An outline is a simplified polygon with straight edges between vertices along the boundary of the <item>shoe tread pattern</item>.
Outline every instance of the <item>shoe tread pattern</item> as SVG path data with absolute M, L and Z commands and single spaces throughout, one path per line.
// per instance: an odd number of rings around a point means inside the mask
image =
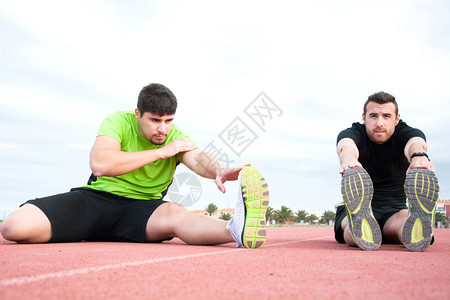
M 246 211 L 246 215 L 244 228 L 242 238 L 243 245 L 247 248 L 258 248 L 262 246 L 266 240 L 266 223 L 265 216 L 267 208 L 269 204 L 269 190 L 265 179 L 262 175 L 256 168 L 249 166 L 245 166 L 241 172 L 241 189 Z
M 375 250 L 381 245 L 382 237 L 380 228 L 376 220 L 373 215 L 371 207 L 371 203 L 373 195 L 373 184 L 370 176 L 364 168 L 360 167 L 353 168 L 349 168 L 344 172 L 341 184 L 341 191 L 347 211 L 349 227 L 355 242 L 362 250 Z M 372 233 L 373 241 L 366 239 L 363 233 L 364 220 L 366 220 Z
M 403 243 L 409 250 L 417 252 L 425 251 L 427 249 L 431 242 L 434 230 L 434 223 L 436 203 L 439 198 L 439 184 L 434 172 L 428 169 L 413 169 L 408 174 L 405 181 L 405 191 L 408 201 L 408 216 L 404 224 L 402 235 Z M 418 240 L 413 239 L 414 223 L 419 219 L 422 225 L 422 237 Z

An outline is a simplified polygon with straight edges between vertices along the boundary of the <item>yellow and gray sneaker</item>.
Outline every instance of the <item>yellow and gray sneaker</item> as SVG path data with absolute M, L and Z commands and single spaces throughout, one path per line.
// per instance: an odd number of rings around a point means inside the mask
M 408 174 L 405 181 L 405 191 L 408 201 L 408 215 L 403 227 L 402 238 L 405 247 L 412 251 L 423 251 L 427 249 L 432 240 L 434 229 L 436 203 L 439 197 L 439 184 L 434 172 L 428 169 L 412 169 Z
M 263 176 L 256 168 L 249 166 L 244 166 L 239 175 L 240 187 L 238 199 L 233 216 L 227 225 L 227 228 L 237 243 L 237 247 L 245 246 L 247 248 L 258 248 L 262 246 L 266 239 L 266 225 L 265 216 L 267 208 L 269 204 L 269 191 L 268 186 Z
M 360 167 L 346 169 L 343 175 L 341 185 L 341 190 L 343 198 L 347 211 L 347 217 L 349 226 L 353 239 L 358 247 L 364 250 L 374 250 L 380 247 L 382 236 L 380 228 L 376 220 L 373 215 L 371 205 L 373 194 L 373 184 L 370 176 L 364 168 Z

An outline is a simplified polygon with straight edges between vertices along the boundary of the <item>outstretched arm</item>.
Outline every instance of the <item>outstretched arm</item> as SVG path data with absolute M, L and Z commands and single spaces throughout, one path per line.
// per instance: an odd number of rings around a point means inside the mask
M 240 172 L 243 167 L 238 167 L 226 168 L 221 162 L 211 155 L 207 153 L 203 152 L 199 149 L 196 149 L 191 151 L 186 152 L 181 155 L 181 160 L 187 167 L 200 176 L 211 179 L 215 179 L 215 182 L 218 188 L 221 192 L 225 193 L 226 191 L 224 184 L 227 181 L 237 180 Z
M 410 163 L 407 173 L 412 169 L 417 168 L 423 168 L 432 170 L 434 173 L 435 169 L 433 164 L 429 160 L 426 156 L 416 156 L 411 159 L 411 157 L 414 153 L 425 152 L 427 151 L 427 146 L 426 142 L 423 138 L 419 137 L 414 137 L 409 140 L 404 149 L 404 153 L 406 157 Z
M 109 136 L 98 136 L 95 141 L 90 153 L 90 167 L 96 177 L 105 176 L 117 176 L 129 173 L 155 161 L 159 159 L 163 159 L 171 157 L 181 152 L 193 150 L 198 147 L 193 143 L 186 139 L 180 139 L 172 141 L 163 147 L 157 149 L 133 152 L 129 152 L 121 151 L 121 147 L 119 141 Z
M 358 167 L 362 167 L 361 163 L 358 160 L 359 156 L 359 152 L 357 147 L 355 143 L 352 139 L 348 138 L 342 138 L 338 143 L 337 148 L 337 152 L 340 162 L 340 174 L 342 174 L 346 169 L 351 168 Z

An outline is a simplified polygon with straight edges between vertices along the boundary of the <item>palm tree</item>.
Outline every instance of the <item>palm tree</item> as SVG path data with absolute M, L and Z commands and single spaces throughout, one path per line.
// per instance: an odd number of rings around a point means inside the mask
M 275 220 L 279 223 L 285 224 L 287 221 L 292 221 L 293 219 L 293 215 L 292 210 L 285 206 L 281 206 L 281 209 L 276 211 L 275 214 Z
M 222 214 L 219 218 L 219 219 L 227 221 L 231 219 L 232 217 L 233 216 L 229 213 L 226 213 Z
M 209 204 L 207 204 L 209 205 L 205 208 L 209 215 L 211 216 L 218 208 L 215 204 L 211 203 Z
M 439 221 L 440 222 L 445 225 L 449 224 L 448 223 L 448 221 L 444 214 L 440 212 L 437 212 L 435 216 L 435 227 Z
M 305 220 L 305 221 L 310 223 L 311 224 L 315 223 L 313 222 L 319 219 L 318 218 L 315 214 L 311 214 L 307 216 Z
M 273 208 L 272 207 L 268 207 L 266 211 L 266 216 L 265 214 L 266 221 L 269 225 L 272 219 L 273 220 L 275 216 L 275 212 Z
M 335 220 L 336 215 L 333 211 L 329 210 L 328 210 L 324 212 L 322 218 L 321 217 L 321 222 L 323 222 L 325 224 L 329 225 L 329 222 Z
M 306 215 L 307 217 L 307 212 L 304 210 L 299 210 L 296 212 L 295 221 L 298 222 L 305 221 Z

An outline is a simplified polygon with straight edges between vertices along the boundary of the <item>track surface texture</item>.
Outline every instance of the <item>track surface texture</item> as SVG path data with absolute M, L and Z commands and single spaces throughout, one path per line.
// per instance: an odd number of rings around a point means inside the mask
M 20 245 L 0 239 L 0 299 L 213 299 L 450 299 L 450 286 L 446 281 L 450 274 L 450 254 L 450 229 L 435 229 L 436 242 L 424 252 L 413 252 L 400 245 L 383 245 L 375 251 L 365 251 L 335 242 L 333 228 L 327 227 L 267 227 L 267 242 L 259 249 L 236 248 L 234 243 L 217 246 L 189 246 L 177 239 L 159 244 L 145 244 L 96 242 Z

